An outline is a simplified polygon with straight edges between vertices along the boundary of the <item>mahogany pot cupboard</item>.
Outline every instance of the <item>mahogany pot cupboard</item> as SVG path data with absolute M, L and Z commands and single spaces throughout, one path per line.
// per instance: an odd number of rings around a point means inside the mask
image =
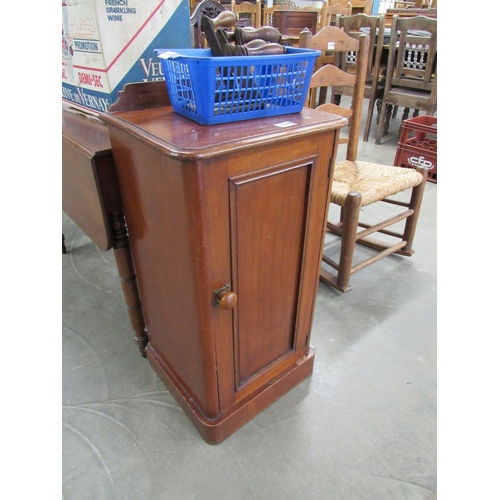
M 114 105 L 99 118 L 107 124 L 147 333 L 145 351 L 148 361 L 190 419 L 205 441 L 214 444 L 219 443 L 311 374 L 314 360 L 314 351 L 310 338 L 339 129 L 348 122 L 339 116 L 308 109 L 296 114 L 210 126 L 199 125 L 173 112 L 164 82 L 127 85 Z

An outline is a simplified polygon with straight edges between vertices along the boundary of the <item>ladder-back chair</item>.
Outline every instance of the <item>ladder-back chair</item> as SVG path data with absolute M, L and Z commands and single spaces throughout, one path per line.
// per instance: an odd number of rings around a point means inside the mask
M 408 256 L 413 255 L 412 245 L 425 186 L 423 169 L 404 168 L 357 160 L 357 153 L 360 131 L 369 41 L 367 35 L 361 35 L 358 40 L 350 37 L 340 29 L 335 27 L 325 27 L 314 38 L 309 31 L 303 31 L 300 36 L 299 47 L 321 50 L 329 49 L 338 52 L 356 51 L 358 60 L 355 74 L 349 73 L 334 65 L 323 65 L 312 76 L 310 86 L 309 107 L 315 107 L 319 110 L 336 113 L 349 119 L 348 136 L 341 139 L 338 144 L 347 143 L 346 160 L 334 163 L 330 203 L 340 206 L 340 218 L 338 222 L 327 221 L 327 230 L 341 237 L 340 256 L 336 261 L 324 251 L 322 260 L 325 265 L 331 268 L 332 272 L 322 267 L 320 271 L 320 280 L 342 292 L 346 292 L 352 289 L 350 282 L 351 275 L 393 253 Z M 330 102 L 316 106 L 316 90 L 327 85 L 332 86 L 353 85 L 350 110 Z M 403 207 L 401 212 L 373 225 L 369 225 L 359 221 L 361 208 L 380 201 Z M 374 255 L 353 265 L 356 244 L 361 244 L 376 251 Z M 387 198 L 399 193 L 411 189 L 411 196 L 409 202 Z M 377 231 L 396 241 L 378 241 L 367 237 Z M 384 229 L 401 221 L 406 222 L 402 233 Z
M 363 140 L 368 141 L 375 104 L 377 100 L 383 98 L 385 83 L 385 79 L 382 75 L 381 61 L 383 52 L 384 33 L 385 21 L 384 16 L 370 16 L 363 14 L 358 14 L 351 16 L 338 16 L 336 25 L 351 37 L 357 38 L 363 33 L 369 30 L 368 62 L 366 72 L 364 97 L 368 100 L 368 108 L 365 125 Z M 354 73 L 357 62 L 357 56 L 355 52 L 344 53 L 339 62 L 341 68 L 348 72 Z M 334 87 L 334 94 L 339 96 L 352 94 L 352 86 L 342 87 Z
M 394 16 L 392 21 L 385 87 L 380 109 L 380 113 L 375 144 L 380 144 L 383 135 L 388 133 L 393 106 L 405 108 L 401 121 L 408 118 L 409 110 L 414 108 L 415 112 L 413 116 L 417 116 L 419 111 L 424 111 L 429 115 L 433 115 L 437 109 L 437 19 L 420 16 L 408 18 L 401 18 Z
M 231 11 L 236 14 L 237 18 L 240 20 L 244 19 L 248 19 L 249 26 L 256 28 L 261 27 L 261 0 L 256 0 L 255 4 L 245 1 L 237 4 L 235 0 L 231 0 Z

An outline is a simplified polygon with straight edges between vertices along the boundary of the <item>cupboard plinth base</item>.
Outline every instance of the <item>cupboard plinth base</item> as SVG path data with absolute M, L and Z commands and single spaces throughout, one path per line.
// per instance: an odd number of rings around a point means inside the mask
M 174 398 L 191 421 L 203 439 L 210 444 L 218 444 L 228 437 L 261 412 L 312 374 L 314 361 L 315 349 L 311 344 L 308 355 L 303 357 L 290 367 L 246 398 L 240 401 L 216 418 L 209 418 L 203 414 L 165 365 L 152 346 L 148 344 L 146 348 L 147 356 L 150 364 Z

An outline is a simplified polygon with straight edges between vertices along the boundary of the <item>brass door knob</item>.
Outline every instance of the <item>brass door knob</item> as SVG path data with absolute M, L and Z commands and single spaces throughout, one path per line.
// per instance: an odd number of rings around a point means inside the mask
M 236 293 L 230 291 L 230 284 L 227 284 L 226 286 L 220 289 L 214 291 L 214 305 L 220 306 L 223 310 L 230 310 L 236 305 L 237 301 L 237 297 Z

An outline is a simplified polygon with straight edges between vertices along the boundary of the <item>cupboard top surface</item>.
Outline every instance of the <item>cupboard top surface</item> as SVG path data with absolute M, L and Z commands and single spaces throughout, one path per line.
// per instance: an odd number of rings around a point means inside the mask
M 209 126 L 200 125 L 174 112 L 171 106 L 100 114 L 101 119 L 160 149 L 169 156 L 179 159 L 199 159 L 208 158 L 250 147 L 315 133 L 336 129 L 347 125 L 347 120 L 337 115 L 304 108 L 302 112 L 287 115 Z

